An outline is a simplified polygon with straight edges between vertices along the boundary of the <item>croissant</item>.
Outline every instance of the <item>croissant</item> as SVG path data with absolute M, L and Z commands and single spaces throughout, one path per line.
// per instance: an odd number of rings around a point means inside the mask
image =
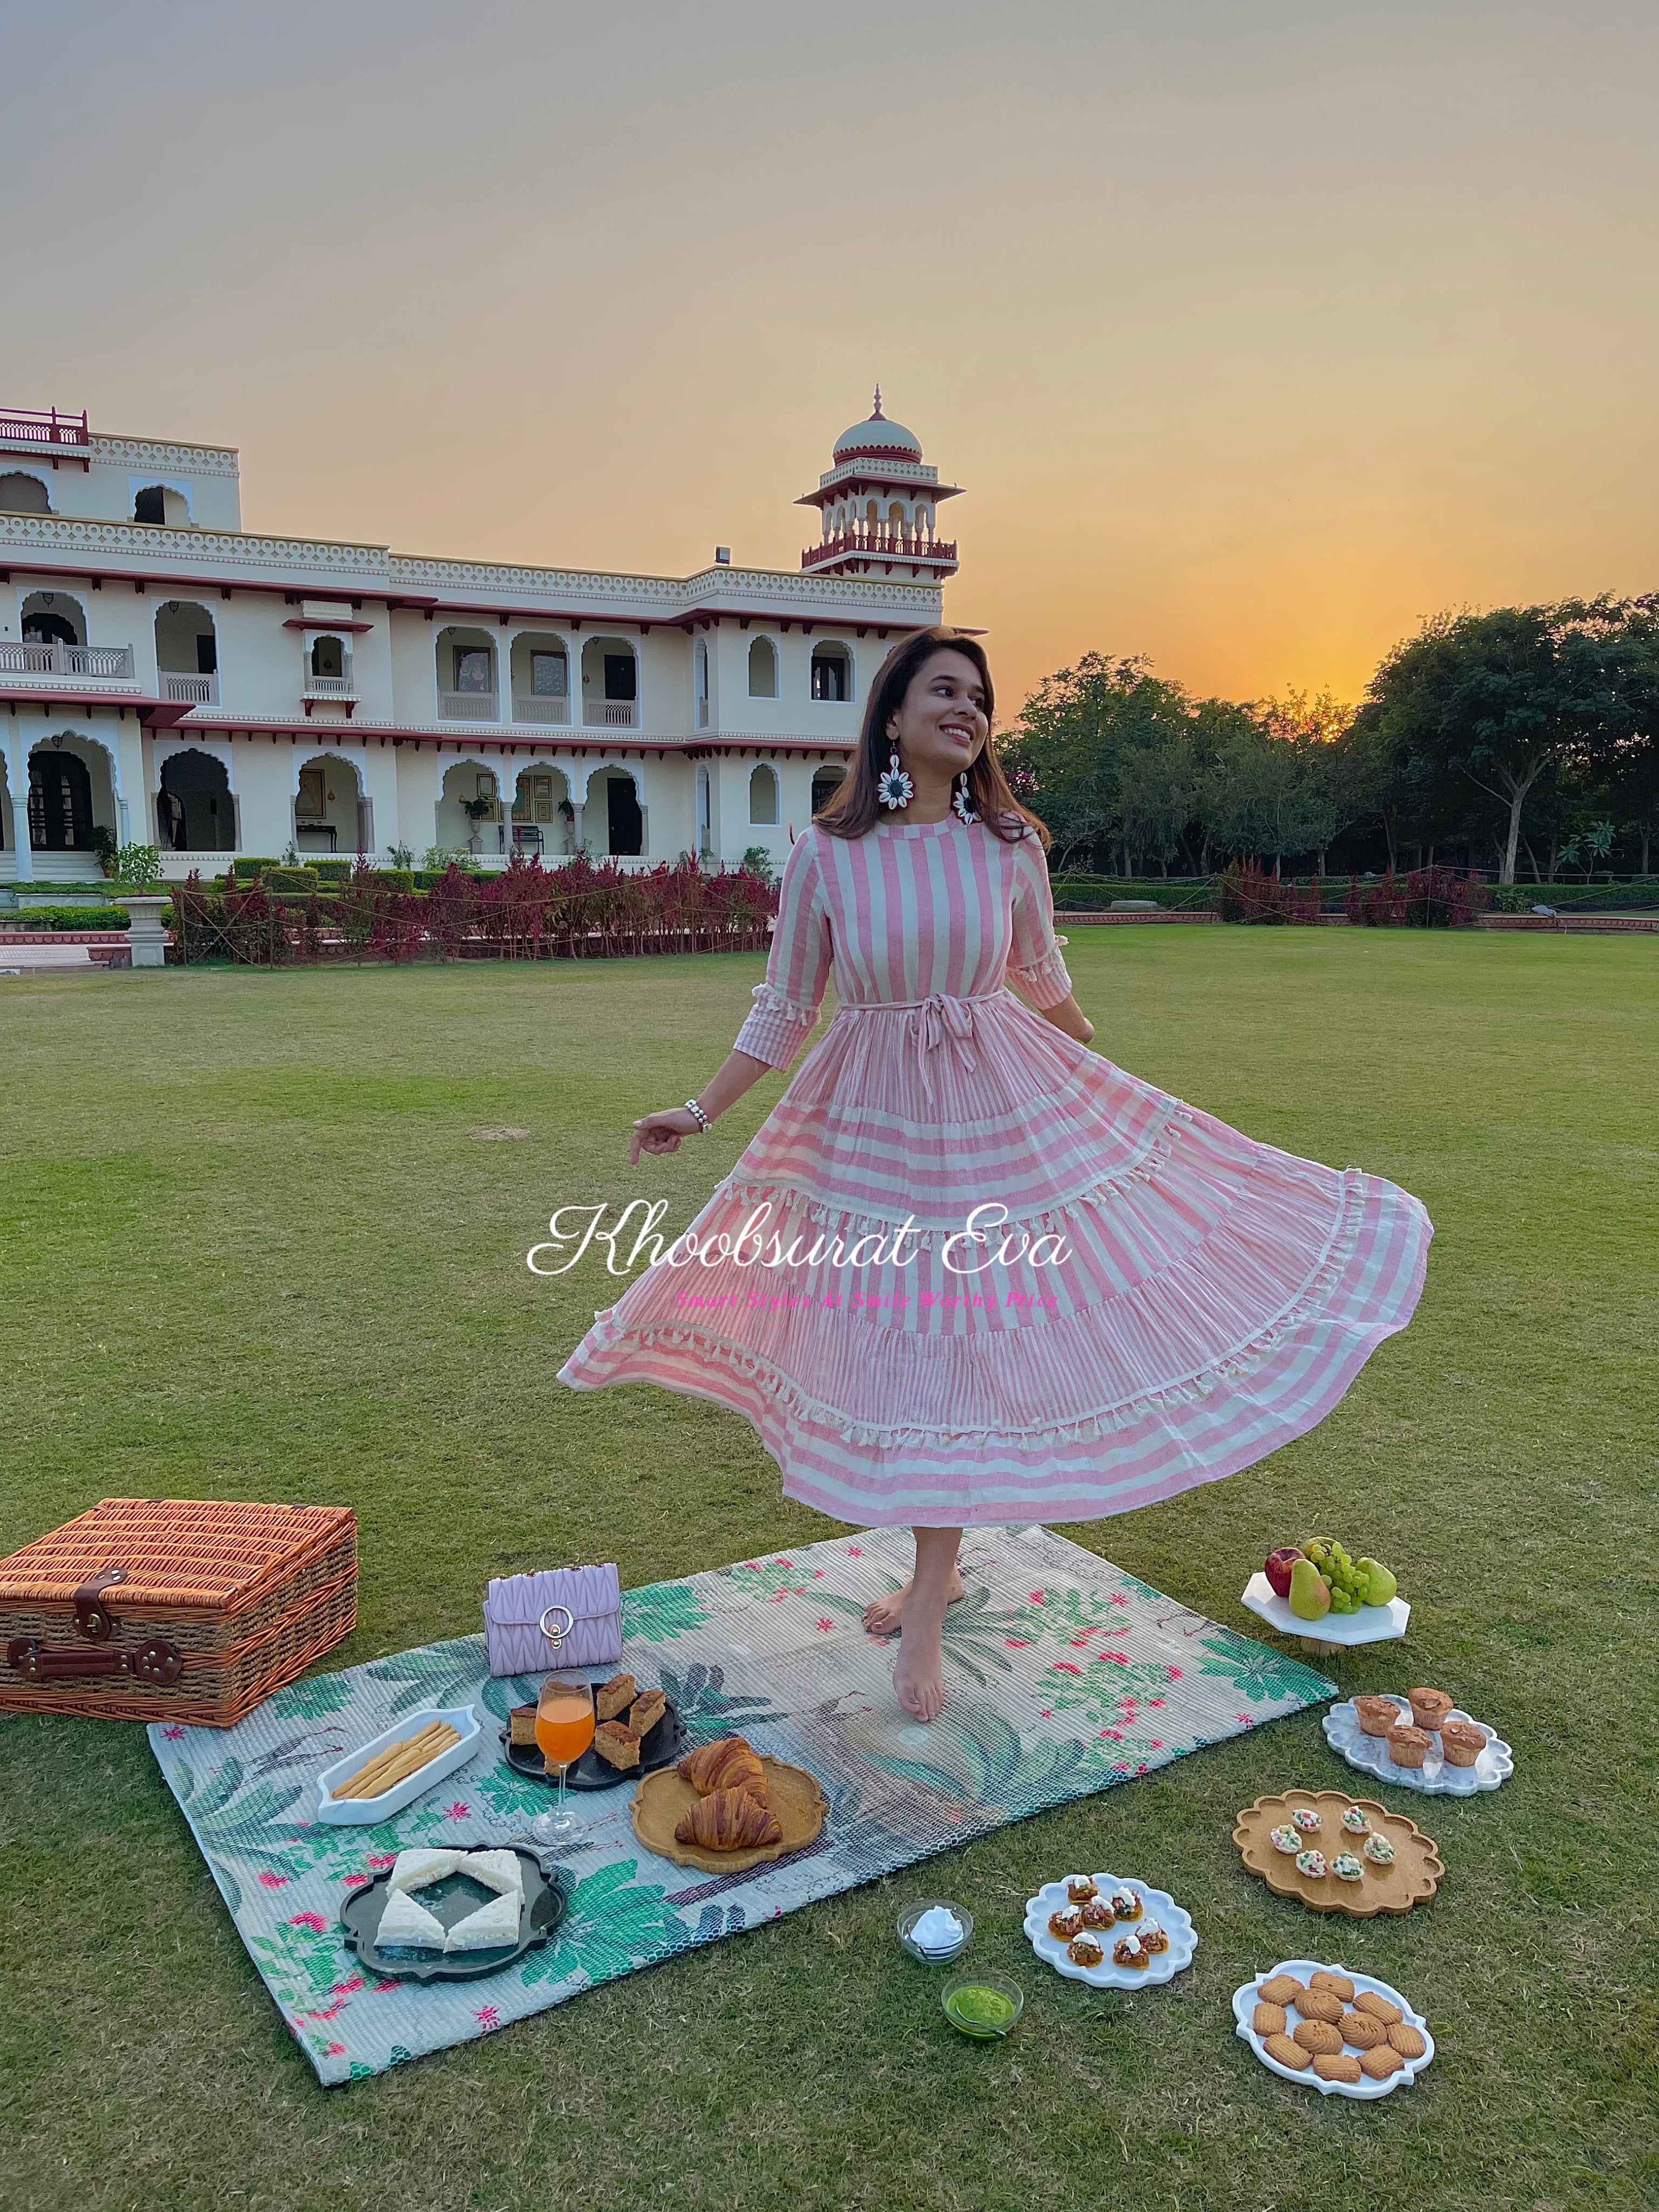
M 720 1790 L 743 1789 L 763 1808 L 770 1802 L 765 1774 L 761 1760 L 745 1740 L 735 1735 L 703 1745 L 678 1761 L 677 1771 L 704 1797 Z
M 719 1851 L 751 1849 L 781 1842 L 781 1829 L 778 1819 L 744 1790 L 728 1788 L 700 1798 L 682 1818 L 675 1828 L 675 1840 Z

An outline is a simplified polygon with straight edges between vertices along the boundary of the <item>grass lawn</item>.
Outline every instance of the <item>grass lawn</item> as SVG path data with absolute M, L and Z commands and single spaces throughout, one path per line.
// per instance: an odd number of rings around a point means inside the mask
M 1350 1691 L 1439 1682 L 1514 1742 L 1517 1772 L 1499 1793 L 1461 1804 L 1384 1792 L 1437 1837 L 1449 1871 L 1437 1902 L 1397 1922 L 1321 1923 L 1243 1874 L 1228 1838 L 1235 1810 L 1264 1790 L 1345 1780 L 1310 1712 L 596 1993 L 478 2043 L 325 2092 L 266 1998 L 137 1729 L 20 1717 L 0 1721 L 0 2202 L 8 2212 L 338 2212 L 874 2208 L 1042 2212 L 1082 2208 L 1519 2207 L 1576 2212 L 1659 2202 L 1655 1916 L 1654 1280 L 1659 969 L 1650 942 L 1386 933 L 1077 930 L 1067 953 L 1101 1049 L 1135 1072 L 1291 1152 L 1381 1171 L 1423 1197 L 1438 1230 L 1420 1311 L 1319 1431 L 1254 1469 L 1148 1511 L 1065 1532 L 1217 1620 L 1253 1632 L 1237 1594 L 1268 1547 L 1327 1526 L 1395 1565 L 1416 1609 L 1403 1651 L 1323 1662 Z M 669 1234 L 683 1227 L 780 1093 L 766 1079 L 703 1142 L 629 1170 L 629 1121 L 705 1082 L 731 1044 L 761 961 L 717 957 L 574 965 L 40 978 L 1 983 L 0 1550 L 9 1550 L 107 1493 L 349 1502 L 362 1524 L 361 1627 L 330 1666 L 477 1629 L 486 1577 L 569 1557 L 617 1558 L 627 1584 L 675 1576 L 833 1532 L 779 1496 L 774 1465 L 738 1417 L 646 1386 L 577 1397 L 553 1380 L 566 1352 L 621 1286 L 591 1257 L 573 1276 L 538 1281 L 522 1259 L 556 1206 L 664 1196 Z M 1233 2038 L 1230 1993 L 1255 1970 L 1311 1950 L 1395 1981 L 1431 2019 L 1440 2051 L 1423 2081 L 1370 2107 L 1279 2082 Z M 1189 1905 L 1202 1936 L 1195 1966 L 1164 1991 L 1105 1998 L 1036 1969 L 1018 1929 L 1034 1882 L 1079 1863 L 1137 1869 Z M 1028 2008 L 1007 2046 L 963 2045 L 890 1933 L 899 1904 L 928 1892 L 960 1899 L 976 1916 L 975 1957 L 1024 1979 Z M 526 1126 L 528 1142 L 478 1143 L 471 1130 Z

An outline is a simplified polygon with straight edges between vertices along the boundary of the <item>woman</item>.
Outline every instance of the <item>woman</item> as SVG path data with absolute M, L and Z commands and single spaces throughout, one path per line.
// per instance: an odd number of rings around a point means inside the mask
M 558 1377 L 576 1389 L 643 1379 L 735 1408 L 753 1421 L 791 1496 L 858 1526 L 912 1525 L 917 1550 L 912 1581 L 864 1616 L 872 1634 L 903 1633 L 893 1681 L 904 1709 L 929 1723 L 943 1705 L 941 1633 L 964 1526 L 1099 1519 L 1246 1468 L 1316 1425 L 1338 1401 L 1379 1340 L 1405 1327 L 1421 1291 L 1431 1224 L 1414 1197 L 1356 1169 L 1339 1172 L 1257 1143 L 1094 1054 L 1054 929 L 1045 827 L 1012 797 L 989 739 L 995 701 L 984 653 L 973 639 L 934 629 L 897 647 L 872 685 L 856 758 L 832 800 L 790 848 L 767 972 L 730 1056 L 697 1099 L 639 1118 L 629 1157 L 669 1152 L 716 1119 L 771 1067 L 789 1070 L 810 1035 L 833 968 L 840 1008 L 772 1112 L 673 1251 L 717 1257 L 648 1268 L 581 1340 Z

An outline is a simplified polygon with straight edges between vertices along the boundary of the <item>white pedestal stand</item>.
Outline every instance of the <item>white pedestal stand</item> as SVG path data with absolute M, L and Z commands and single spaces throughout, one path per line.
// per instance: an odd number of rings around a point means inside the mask
M 1279 1632 L 1298 1638 L 1312 1654 L 1328 1656 L 1348 1648 L 1404 1637 L 1410 1615 L 1410 1604 L 1396 1596 L 1385 1607 L 1362 1606 L 1356 1613 L 1328 1613 L 1316 1622 L 1305 1621 L 1292 1613 L 1286 1600 L 1277 1595 L 1263 1571 L 1254 1574 L 1242 1595 L 1243 1605 Z

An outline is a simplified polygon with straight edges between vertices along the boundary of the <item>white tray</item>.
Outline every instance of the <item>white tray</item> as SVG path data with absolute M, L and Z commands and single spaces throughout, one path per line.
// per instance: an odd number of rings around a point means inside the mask
M 1345 1966 L 1300 1960 L 1283 1961 L 1236 1990 L 1232 2001 L 1237 2035 L 1247 2042 L 1262 2064 L 1288 2081 L 1326 2094 L 1334 2094 L 1356 2100 L 1374 2100 L 1414 2080 L 1433 2058 L 1436 2046 L 1425 2019 L 1413 2009 L 1405 1997 L 1392 1986 Z M 1382 2081 L 1363 2077 L 1358 2085 L 1323 2081 L 1310 2068 L 1297 2072 L 1267 2053 L 1250 2024 L 1261 1984 L 1280 1974 L 1289 1974 L 1306 1985 L 1312 1972 L 1341 1973 L 1352 1981 L 1357 1994 L 1370 1990 L 1401 2008 L 1406 2022 L 1419 2029 L 1427 2047 L 1422 2057 L 1408 2061 Z
M 1328 1743 L 1350 1765 L 1383 1782 L 1424 1793 L 1466 1796 L 1497 1789 L 1514 1771 L 1512 1750 L 1491 1728 L 1455 1707 L 1445 1718 L 1469 1722 L 1485 1734 L 1487 1744 L 1471 1767 L 1458 1767 L 1444 1760 L 1437 1735 L 1430 1730 L 1431 1747 L 1419 1770 L 1401 1766 L 1391 1759 L 1385 1740 L 1366 1735 L 1360 1726 L 1354 1703 L 1352 1698 L 1329 1707 L 1321 1722 Z M 1409 1701 L 1403 1693 L 1385 1692 L 1400 1705 L 1406 1724 L 1410 1723 Z
M 1062 1975 L 1095 1987 L 1130 1990 L 1165 1984 L 1191 1963 L 1198 1940 L 1190 1916 L 1167 1893 L 1139 1880 L 1102 1872 L 1091 1875 L 1103 1897 L 1125 1886 L 1140 1893 L 1145 1909 L 1141 1920 L 1094 1931 L 1107 1954 L 1099 1967 L 1082 1967 L 1068 1958 L 1066 1945 L 1050 1933 L 1047 1925 L 1049 1914 L 1069 1903 L 1066 1888 L 1071 1875 L 1043 1887 L 1026 1905 L 1024 1930 L 1037 1955 Z M 1146 1967 L 1137 1969 L 1117 1966 L 1111 1958 L 1111 1948 L 1121 1933 L 1133 1933 L 1148 1919 L 1160 1926 L 1170 1939 L 1168 1950 L 1153 1955 Z
M 331 1765 L 318 1776 L 315 1820 L 326 1825 L 371 1825 L 388 1819 L 473 1758 L 482 1739 L 481 1725 L 471 1708 L 423 1709 L 403 1717 L 374 1738 Z M 395 1742 L 410 1737 L 438 1720 L 446 1722 L 458 1731 L 461 1740 L 380 1796 L 366 1799 L 333 1800 L 331 1790 L 360 1770 L 375 1753 Z
M 1291 1611 L 1287 1601 L 1276 1595 L 1264 1571 L 1254 1574 L 1241 1595 L 1244 1607 L 1280 1632 L 1301 1638 L 1315 1650 L 1326 1651 L 1403 1638 L 1409 1620 L 1411 1605 L 1397 1596 L 1382 1607 L 1362 1605 L 1355 1613 L 1339 1613 L 1332 1610 L 1316 1621 L 1303 1620 Z

